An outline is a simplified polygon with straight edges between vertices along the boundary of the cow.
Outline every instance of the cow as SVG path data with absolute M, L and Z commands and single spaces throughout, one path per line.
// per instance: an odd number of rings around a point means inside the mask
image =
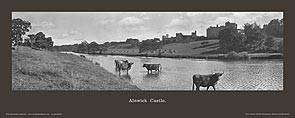
M 158 71 L 158 73 L 161 69 L 161 64 L 143 64 L 143 68 L 144 66 L 147 70 L 149 74 L 149 72 L 150 70 L 152 74 L 152 70 Z
M 118 69 L 121 64 L 124 63 L 128 63 L 128 60 L 117 60 L 113 61 L 115 62 L 115 68 Z
M 119 75 L 121 72 L 121 70 L 126 70 L 127 72 L 128 75 L 128 71 L 132 68 L 130 67 L 135 63 L 131 63 L 127 61 L 129 60 L 115 60 L 115 67 L 118 72 L 119 70 Z
M 207 87 L 207 92 L 210 86 L 212 86 L 215 92 L 215 84 L 216 86 L 218 79 L 219 81 L 219 77 L 223 75 L 225 73 L 212 73 L 214 74 L 203 75 L 197 74 L 193 75 L 193 84 L 192 89 L 194 92 L 194 85 L 196 85 L 196 89 L 197 91 L 201 90 L 199 88 L 200 86 L 205 87 Z
M 80 57 L 85 58 L 87 58 L 83 55 L 80 55 Z

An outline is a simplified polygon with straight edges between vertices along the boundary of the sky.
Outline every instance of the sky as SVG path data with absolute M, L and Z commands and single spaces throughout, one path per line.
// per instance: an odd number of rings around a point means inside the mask
M 35 34 L 41 31 L 48 37 L 52 37 L 55 45 L 65 45 L 79 43 L 83 41 L 91 42 L 93 41 L 100 43 L 115 41 L 124 41 L 128 38 L 136 38 L 140 40 L 155 38 L 161 38 L 162 35 L 169 34 L 169 36 L 175 36 L 176 33 L 182 33 L 185 35 L 190 35 L 192 31 L 197 31 L 197 36 L 206 36 L 206 29 L 211 26 L 222 25 L 228 21 L 237 23 L 238 28 L 242 28 L 245 23 L 256 23 L 262 26 L 268 23 L 273 19 L 283 19 L 283 12 L 12 12 L 12 19 L 19 18 L 31 22 L 32 28 L 27 34 Z

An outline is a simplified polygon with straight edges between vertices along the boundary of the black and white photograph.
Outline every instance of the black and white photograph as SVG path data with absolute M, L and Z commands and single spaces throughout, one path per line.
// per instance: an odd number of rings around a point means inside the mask
M 284 12 L 274 11 L 257 11 L 245 12 L 223 11 L 213 12 L 209 11 L 151 12 L 134 11 L 130 12 L 57 12 L 49 11 L 43 12 L 11 11 L 11 90 L 15 91 L 139 91 L 189 91 L 193 92 L 210 91 L 284 91 Z

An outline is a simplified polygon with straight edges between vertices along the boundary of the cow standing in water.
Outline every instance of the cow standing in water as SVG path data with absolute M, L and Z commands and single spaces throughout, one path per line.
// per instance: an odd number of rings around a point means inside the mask
M 159 64 L 143 64 L 143 68 L 144 67 L 148 70 L 148 74 L 150 70 L 151 72 L 152 74 L 152 70 L 158 71 L 159 72 L 161 68 L 161 65 Z
M 196 85 L 196 90 L 199 91 L 199 87 L 201 86 L 203 87 L 207 87 L 207 92 L 210 86 L 212 86 L 215 92 L 215 85 L 217 84 L 217 80 L 218 82 L 220 75 L 221 77 L 223 73 L 214 73 L 212 74 L 207 75 L 203 75 L 197 74 L 193 75 L 193 83 L 192 90 L 194 90 L 194 85 Z
M 127 61 L 129 60 L 115 60 L 115 67 L 118 72 L 119 70 L 119 74 L 121 74 L 121 70 L 126 70 L 127 72 L 128 75 L 128 71 L 132 68 L 130 67 L 135 63 L 131 63 Z

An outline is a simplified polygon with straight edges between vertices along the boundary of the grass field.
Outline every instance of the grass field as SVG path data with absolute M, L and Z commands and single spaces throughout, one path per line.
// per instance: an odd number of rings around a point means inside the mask
M 12 89 L 15 90 L 139 90 L 139 88 L 120 78 L 112 74 L 103 68 L 98 65 L 100 64 L 95 64 L 91 61 L 85 58 L 81 57 L 75 55 L 52 52 L 44 50 L 41 51 L 32 49 L 28 47 L 20 47 L 16 50 L 12 50 Z
M 174 56 L 175 55 L 188 55 L 193 56 L 200 55 L 206 52 L 218 49 L 219 45 L 219 40 L 205 40 L 201 41 L 197 41 L 188 43 L 174 43 L 166 45 L 163 46 L 163 49 L 166 50 L 175 50 Z

